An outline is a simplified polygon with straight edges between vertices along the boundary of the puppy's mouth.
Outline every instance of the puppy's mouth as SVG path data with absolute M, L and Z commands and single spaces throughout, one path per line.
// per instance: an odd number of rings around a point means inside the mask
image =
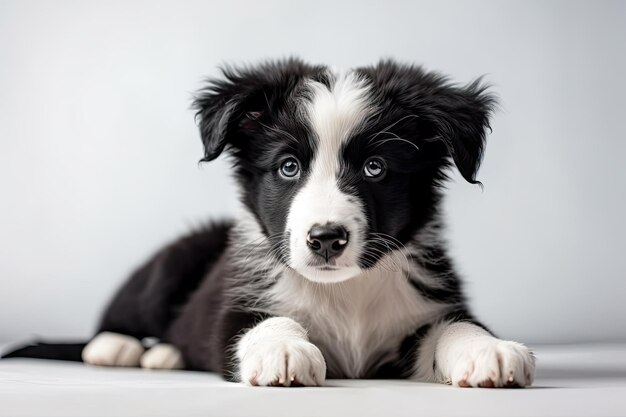
M 323 266 L 313 266 L 316 268 L 321 271 L 335 271 L 341 269 L 341 268 L 335 266 L 325 265 Z
M 306 266 L 295 269 L 302 276 L 311 281 L 321 283 L 335 283 L 345 281 L 358 275 L 362 270 L 357 266 L 339 266 L 332 264 L 314 264 L 308 263 Z
M 333 258 L 326 261 L 322 260 L 309 260 L 306 265 L 308 267 L 314 268 L 322 270 L 334 270 L 341 269 L 341 267 L 337 265 L 336 259 Z

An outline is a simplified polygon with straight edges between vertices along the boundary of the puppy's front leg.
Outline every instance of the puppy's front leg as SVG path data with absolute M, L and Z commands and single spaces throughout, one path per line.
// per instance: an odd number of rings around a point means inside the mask
M 287 386 L 294 385 L 314 386 L 323 384 L 325 380 L 326 366 L 324 358 L 321 352 L 316 346 L 309 342 L 306 330 L 294 320 L 284 317 L 275 317 L 264 320 L 246 333 L 237 344 L 236 357 L 239 363 L 239 372 L 241 381 L 247 384 L 260 386 L 277 385 Z
M 528 348 L 520 343 L 498 339 L 478 325 L 465 321 L 445 322 L 433 326 L 425 336 L 420 345 L 415 375 L 416 379 L 437 381 L 463 387 L 523 387 L 532 384 L 534 376 L 535 358 Z

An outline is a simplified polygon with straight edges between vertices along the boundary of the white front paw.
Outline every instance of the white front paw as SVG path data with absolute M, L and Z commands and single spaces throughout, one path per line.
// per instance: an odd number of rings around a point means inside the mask
M 140 367 L 148 369 L 184 369 L 184 361 L 181 352 L 173 345 L 165 343 L 158 343 L 143 354 L 140 359 Z
M 144 349 L 140 341 L 134 337 L 110 332 L 102 332 L 92 339 L 82 351 L 82 358 L 84 362 L 92 365 L 103 366 L 135 367 L 139 365 L 139 361 Z
M 313 344 L 300 338 L 292 338 L 282 341 L 266 341 L 251 347 L 240 362 L 240 372 L 241 380 L 248 385 L 259 386 L 289 386 L 293 385 L 316 386 L 324 385 L 326 371 L 326 366 L 324 358 L 320 350 Z
M 524 387 L 532 384 L 534 376 L 535 364 L 534 356 L 527 347 L 519 343 L 510 341 L 504 341 L 494 338 L 485 338 L 470 343 L 460 356 L 454 361 L 448 381 L 453 385 L 463 387 Z

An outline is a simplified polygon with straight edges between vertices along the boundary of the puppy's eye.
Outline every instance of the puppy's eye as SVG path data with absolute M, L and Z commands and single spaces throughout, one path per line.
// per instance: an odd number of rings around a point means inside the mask
M 299 163 L 295 158 L 291 157 L 283 161 L 280 167 L 279 171 L 282 176 L 288 178 L 293 178 L 299 175 L 300 171 Z
M 385 164 L 383 160 L 376 157 L 374 157 L 367 160 L 364 165 L 363 170 L 363 174 L 367 179 L 374 180 L 378 180 L 383 178 L 386 170 Z

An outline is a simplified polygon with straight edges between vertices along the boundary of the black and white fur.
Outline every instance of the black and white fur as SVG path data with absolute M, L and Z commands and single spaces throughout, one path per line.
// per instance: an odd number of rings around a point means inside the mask
M 440 209 L 442 186 L 452 162 L 467 181 L 474 184 L 495 99 L 479 81 L 462 87 L 451 83 L 445 76 L 386 60 L 376 65 L 342 71 L 291 59 L 225 71 L 222 78 L 210 80 L 194 101 L 205 153 L 203 161 L 215 160 L 224 150 L 230 155 L 240 190 L 241 210 L 235 221 L 213 224 L 166 247 L 132 276 L 110 304 L 96 337 L 82 350 L 82 360 L 93 365 L 180 368 L 221 372 L 227 379 L 251 385 L 322 385 L 326 378 L 402 378 L 476 387 L 527 386 L 533 382 L 534 356 L 520 343 L 498 339 L 469 313 L 458 277 L 446 253 Z M 340 233 L 341 237 L 312 238 L 314 228 Z M 157 337 L 161 342 L 146 350 L 140 339 Z

